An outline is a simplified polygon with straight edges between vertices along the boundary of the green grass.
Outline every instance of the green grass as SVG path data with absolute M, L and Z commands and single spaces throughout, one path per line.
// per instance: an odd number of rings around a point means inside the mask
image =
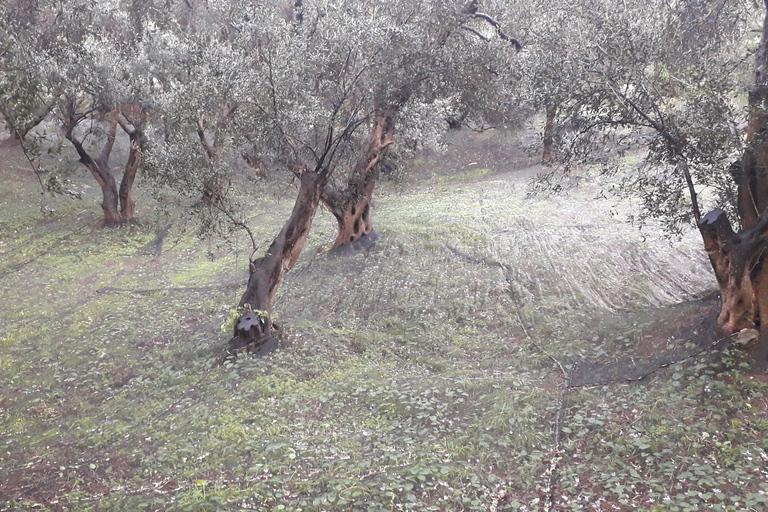
M 0 236 L 2 300 L 0 342 L 0 510 L 287 510 L 300 511 L 544 510 L 552 460 L 557 456 L 556 510 L 763 510 L 768 497 L 766 384 L 741 372 L 742 358 L 734 351 L 723 362 L 707 353 L 664 367 L 642 382 L 625 382 L 627 361 L 650 364 L 691 352 L 685 341 L 703 336 L 700 319 L 711 316 L 712 301 L 695 301 L 715 286 L 694 233 L 672 246 L 651 228 L 642 234 L 622 220 L 634 205 L 591 200 L 600 184 L 594 180 L 567 196 L 528 198 L 525 174 L 446 169 L 437 188 L 434 177 L 383 190 L 375 203 L 374 222 L 383 237 L 369 253 L 336 259 L 315 250 L 335 238 L 333 216 L 320 212 L 305 251 L 279 291 L 276 310 L 286 331 L 280 350 L 266 357 L 219 361 L 228 336 L 220 330 L 244 288 L 249 250 L 242 234 L 233 248 L 221 239 L 196 240 L 193 227 L 172 230 L 159 257 L 141 251 L 165 222 L 144 193 L 137 200 L 143 222 L 132 229 L 98 230 L 98 199 L 92 188 L 82 201 L 47 199 L 57 212 L 53 218 L 41 218 L 33 179 L 14 168 L 2 169 Z M 278 189 L 263 199 L 247 198 L 258 239 L 267 245 L 291 207 L 290 189 Z M 602 369 L 611 381 L 579 387 L 562 394 L 561 372 L 541 348 L 569 367 Z M 552 432 L 562 400 L 562 453 L 555 454 Z

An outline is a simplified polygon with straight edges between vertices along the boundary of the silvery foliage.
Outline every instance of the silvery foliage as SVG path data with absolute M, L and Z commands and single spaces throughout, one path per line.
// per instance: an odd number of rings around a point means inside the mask
M 406 95 L 409 99 L 399 112 L 396 141 L 390 151 L 407 153 L 420 145 L 437 144 L 445 128 L 445 119 L 467 104 L 469 85 L 478 94 L 471 101 L 497 101 L 498 96 L 482 92 L 509 67 L 498 62 L 509 57 L 495 48 L 504 44 L 490 34 L 487 42 L 461 27 L 467 17 L 460 12 L 466 3 L 454 1 L 405 1 L 372 2 L 304 0 L 296 11 L 279 2 L 256 5 L 249 1 L 207 2 L 205 9 L 199 9 L 191 29 L 173 35 L 173 70 L 158 97 L 164 134 L 158 137 L 150 153 L 151 174 L 159 183 L 187 193 L 192 197 L 199 195 L 203 183 L 212 179 L 230 183 L 244 154 L 256 156 L 272 170 L 295 174 L 325 166 L 342 182 L 368 146 L 376 110 L 387 107 Z M 253 193 L 233 188 L 211 212 L 227 208 L 226 216 L 242 217 L 237 205 L 229 202 L 240 193 Z M 216 158 L 212 160 L 201 143 L 195 127 L 202 121 L 209 146 L 217 140 Z M 329 152 L 328 141 L 342 136 Z
M 540 109 L 548 102 L 558 105 L 559 158 L 567 172 L 573 164 L 600 165 L 605 173 L 621 176 L 614 193 L 641 198 L 642 208 L 638 220 L 641 224 L 650 219 L 660 220 L 670 233 L 678 234 L 693 222 L 693 211 L 683 169 L 689 170 L 704 209 L 715 207 L 733 210 L 734 187 L 726 169 L 743 149 L 744 92 L 748 86 L 753 62 L 751 54 L 757 42 L 752 30 L 758 27 L 760 14 L 749 1 L 702 0 L 697 2 L 678 0 L 650 0 L 617 2 L 606 0 L 566 0 L 555 5 L 545 1 L 519 2 L 520 23 L 529 23 L 525 49 L 520 56 L 518 103 Z M 647 155 L 639 168 L 630 172 L 618 164 L 628 149 L 647 146 Z M 558 183 L 545 178 L 539 185 L 557 189 Z
M 22 117 L 46 105 L 50 111 L 46 121 L 59 130 L 75 118 L 76 134 L 90 151 L 97 150 L 104 140 L 103 115 L 128 103 L 142 103 L 147 108 L 151 108 L 152 97 L 164 72 L 162 45 L 158 44 L 158 37 L 168 18 L 148 0 L 118 1 L 76 1 L 63 0 L 52 3 L 17 0 L 0 4 L 0 29 L 2 36 L 3 64 L 0 68 L 0 91 L 14 99 L 10 106 L 14 114 Z M 46 147 L 61 141 L 61 131 L 51 134 L 35 133 L 46 136 L 39 142 Z M 139 3 L 144 9 L 136 9 Z

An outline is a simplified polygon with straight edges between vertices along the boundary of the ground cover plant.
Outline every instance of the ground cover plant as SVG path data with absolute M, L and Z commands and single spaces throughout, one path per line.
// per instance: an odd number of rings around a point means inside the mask
M 595 200 L 605 179 L 585 172 L 580 188 L 554 198 L 531 195 L 528 180 L 540 169 L 510 150 L 510 140 L 488 133 L 472 137 L 459 133 L 448 150 L 418 157 L 408 186 L 385 182 L 374 205 L 380 237 L 374 245 L 338 256 L 317 250 L 336 239 L 336 220 L 321 210 L 301 256 L 276 297 L 275 312 L 286 328 L 279 350 L 263 357 L 223 358 L 230 333 L 227 323 L 247 277 L 249 242 L 195 237 L 194 228 L 165 230 L 169 220 L 140 189 L 138 198 L 147 209 L 140 222 L 111 230 L 97 229 L 99 193 L 80 176 L 71 185 L 84 199 L 43 198 L 55 214 L 41 217 L 36 183 L 28 178 L 18 145 L 4 141 L 0 157 L 0 242 L 2 295 L 0 345 L 0 510 L 717 510 L 763 510 L 768 502 L 766 384 L 742 370 L 747 362 L 731 339 L 718 339 L 713 324 L 718 306 L 708 262 L 693 233 L 672 245 L 652 223 L 641 232 L 625 220 L 637 207 L 629 201 Z M 258 202 L 245 197 L 258 241 L 268 242 L 291 210 L 294 188 L 276 182 L 264 184 Z

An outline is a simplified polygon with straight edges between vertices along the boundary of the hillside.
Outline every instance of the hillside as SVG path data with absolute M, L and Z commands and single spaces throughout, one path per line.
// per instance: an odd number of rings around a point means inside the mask
M 456 135 L 451 149 L 421 156 L 405 183 L 383 183 L 374 206 L 374 224 L 380 236 L 374 246 L 340 256 L 319 250 L 335 238 L 334 220 L 326 211 L 316 217 L 306 250 L 278 293 L 276 312 L 285 332 L 279 350 L 263 357 L 222 358 L 229 333 L 221 330 L 246 283 L 249 249 L 244 236 L 198 240 L 193 226 L 168 219 L 144 190 L 137 197 L 139 223 L 117 230 L 98 229 L 99 196 L 82 174 L 73 178 L 84 199 L 44 198 L 53 215 L 41 216 L 39 188 L 16 147 L 6 141 L 0 148 L 0 289 L 0 510 L 486 510 L 761 510 L 768 504 L 767 385 L 738 371 L 742 360 L 735 350 L 719 356 L 713 325 L 718 308 L 716 285 L 696 232 L 670 242 L 652 225 L 640 231 L 626 221 L 635 205 L 597 198 L 604 179 L 585 173 L 577 188 L 553 197 L 530 196 L 528 181 L 539 169 L 504 141 L 489 135 Z M 260 185 L 248 206 L 257 240 L 267 246 L 292 207 L 293 188 L 277 181 Z

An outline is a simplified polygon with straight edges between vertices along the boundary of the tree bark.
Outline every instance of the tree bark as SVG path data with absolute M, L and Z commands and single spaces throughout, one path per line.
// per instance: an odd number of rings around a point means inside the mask
M 337 236 L 331 249 L 352 243 L 373 231 L 371 216 L 371 204 L 373 192 L 378 175 L 378 170 L 364 170 L 360 173 L 356 172 L 350 177 L 346 190 L 342 191 L 332 190 L 325 190 L 321 197 L 324 204 L 337 220 Z
M 102 208 L 104 215 L 103 225 L 109 227 L 115 226 L 123 222 L 132 220 L 135 214 L 135 204 L 132 197 L 132 189 L 137 172 L 142 162 L 142 152 L 144 145 L 144 126 L 146 122 L 146 112 L 138 105 L 129 105 L 121 112 L 115 110 L 110 113 L 107 139 L 100 155 L 96 158 L 92 157 L 74 134 L 74 129 L 86 117 L 70 112 L 70 117 L 65 124 L 65 136 L 72 144 L 80 157 L 80 161 L 90 172 L 102 190 Z M 129 135 L 130 148 L 119 189 L 114 175 L 109 164 L 110 157 L 116 138 L 118 125 Z M 131 110 L 135 115 L 128 115 Z
M 542 158 L 541 160 L 543 165 L 551 165 L 553 156 L 554 131 L 555 127 L 555 119 L 557 112 L 557 106 L 549 103 L 545 107 L 545 124 L 543 138 L 543 147 Z
M 130 146 L 129 153 L 119 191 L 119 197 L 121 220 L 126 221 L 132 220 L 135 214 L 135 203 L 132 197 L 132 189 L 137 172 L 141 165 L 143 156 L 142 152 L 144 148 L 144 127 L 146 123 L 146 112 L 141 105 L 128 105 L 123 113 L 125 119 L 120 121 L 120 125 L 123 130 L 129 137 Z M 136 111 L 134 115 L 128 116 L 130 110 Z
M 697 222 L 720 288 L 722 305 L 718 323 L 727 334 L 746 328 L 758 328 L 761 333 L 756 343 L 749 347 L 758 368 L 765 368 L 768 354 L 768 328 L 762 330 L 762 319 L 768 318 L 768 266 L 765 253 L 768 248 L 768 144 L 768 33 L 768 0 L 766 0 L 766 14 L 764 18 L 762 38 L 756 56 L 755 82 L 748 99 L 747 144 L 740 161 L 731 165 L 730 172 L 737 188 L 737 207 L 741 231 L 735 233 L 724 211 L 718 210 L 710 212 Z
M 137 171 L 141 164 L 142 159 L 140 146 L 142 142 L 140 134 L 130 136 L 131 143 L 131 147 L 119 191 L 120 212 L 122 221 L 127 221 L 132 220 L 135 214 L 135 203 L 132 197 L 132 189 Z
M 397 113 L 406 100 L 402 100 L 389 109 L 381 113 L 374 124 L 371 140 L 362 158 L 357 164 L 350 176 L 345 190 L 337 190 L 326 187 L 321 194 L 321 201 L 335 217 L 338 225 L 337 236 L 331 250 L 354 242 L 373 231 L 371 212 L 373 192 L 380 173 L 380 165 L 389 147 L 393 142 L 393 138 Z
M 270 246 L 264 257 L 254 260 L 250 266 L 250 275 L 247 288 L 239 303 L 239 307 L 249 307 L 253 312 L 240 317 L 235 325 L 234 332 L 230 345 L 235 350 L 252 350 L 269 341 L 277 329 L 272 320 L 272 308 L 274 297 L 287 272 L 293 268 L 306 242 L 314 216 L 320 201 L 320 194 L 328 179 L 328 173 L 306 170 L 301 174 L 299 192 L 290 217 Z
M 102 208 L 104 215 L 103 225 L 108 226 L 113 226 L 121 222 L 122 218 L 119 208 L 119 196 L 115 178 L 109 167 L 109 159 L 116 136 L 116 130 L 118 122 L 117 115 L 113 113 L 105 145 L 100 156 L 95 159 L 85 150 L 81 141 L 72 133 L 78 122 L 71 121 L 67 124 L 65 136 L 72 144 L 80 157 L 80 161 L 90 172 L 99 185 L 102 191 Z
M 718 322 L 725 333 L 729 334 L 745 328 L 759 327 L 760 303 L 754 284 L 760 284 L 762 271 L 754 266 L 760 255 L 757 250 L 764 242 L 757 243 L 762 237 L 762 233 L 750 231 L 735 233 L 724 211 L 714 210 L 706 215 L 699 221 L 698 226 L 721 292 L 722 304 Z M 764 220 L 764 230 L 768 225 L 768 221 Z

